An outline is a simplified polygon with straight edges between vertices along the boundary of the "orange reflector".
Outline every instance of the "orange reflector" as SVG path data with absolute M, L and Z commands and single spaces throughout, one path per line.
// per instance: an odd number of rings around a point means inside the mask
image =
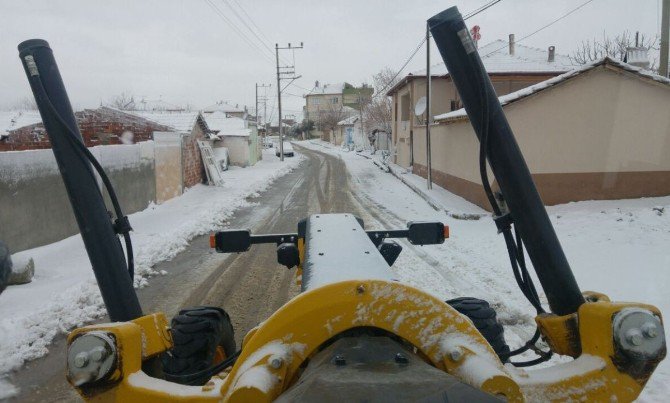
M 210 248 L 215 248 L 216 246 L 216 241 L 215 234 L 210 234 L 209 242 Z
M 444 225 L 444 237 L 445 239 L 449 238 L 449 227 L 446 225 Z

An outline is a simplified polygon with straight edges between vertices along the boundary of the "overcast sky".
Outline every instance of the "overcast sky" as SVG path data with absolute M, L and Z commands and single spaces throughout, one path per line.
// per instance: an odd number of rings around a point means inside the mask
M 28 1 L 0 0 L 0 107 L 8 107 L 31 94 L 15 48 L 19 42 L 32 38 L 46 39 L 53 49 L 74 108 L 95 107 L 122 92 L 153 100 L 160 98 L 169 102 L 204 107 L 218 100 L 254 107 L 255 83 L 270 83 L 268 113 L 276 103 L 274 43 L 282 45 L 304 43 L 304 49 L 295 51 L 296 72 L 303 77 L 286 90 L 283 102 L 285 114 L 299 114 L 304 103 L 302 96 L 318 79 L 321 83 L 348 82 L 359 85 L 387 65 L 397 71 L 424 35 L 426 19 L 455 4 L 463 15 L 491 0 L 443 1 L 350 0 L 310 1 L 180 0 L 141 1 L 90 0 L 84 1 Z M 583 39 L 602 38 L 603 33 L 614 35 L 626 30 L 655 35 L 660 32 L 660 0 L 594 0 L 578 11 L 521 43 L 545 49 L 554 44 L 558 53 L 570 54 Z M 483 44 L 515 33 L 517 38 L 532 32 L 586 1 L 582 0 L 503 0 L 467 22 L 469 26 L 480 25 Z M 423 68 L 426 54 L 421 50 L 403 73 Z M 254 45 L 249 45 L 231 26 L 232 21 Z M 283 51 L 282 58 L 293 63 L 293 54 Z M 239 18 L 244 19 L 255 35 L 242 24 Z M 217 13 L 210 2 L 216 6 L 229 22 Z M 435 49 L 435 63 L 440 55 Z

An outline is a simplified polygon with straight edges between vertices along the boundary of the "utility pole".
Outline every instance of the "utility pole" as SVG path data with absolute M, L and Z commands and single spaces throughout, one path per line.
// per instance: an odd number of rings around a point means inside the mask
M 281 80 L 290 80 L 289 84 L 302 76 L 295 76 L 295 66 L 280 66 L 279 61 L 279 50 L 290 49 L 303 49 L 303 42 L 300 42 L 300 47 L 292 47 L 290 42 L 287 47 L 281 47 L 277 44 L 275 45 L 276 55 L 277 83 L 278 109 L 279 144 L 280 150 L 280 160 L 284 162 L 283 143 L 282 112 L 281 107 L 281 94 L 283 90 L 281 86 Z
M 662 5 L 661 39 L 660 46 L 660 61 L 659 74 L 664 77 L 668 77 L 669 51 L 670 29 L 670 0 L 663 0 Z
M 431 83 L 430 60 L 430 31 L 428 23 L 426 26 L 426 50 L 427 48 L 426 57 L 427 57 L 426 62 L 427 66 L 426 73 L 426 105 L 427 103 L 426 112 L 426 147 L 427 169 L 427 189 L 432 189 L 432 172 L 431 149 L 431 138 L 430 134 L 431 114 Z
M 255 105 L 256 125 L 258 129 L 260 122 L 259 115 L 259 111 L 258 104 L 259 106 L 258 88 L 264 88 L 271 87 L 271 85 L 269 84 L 260 84 L 260 86 L 257 82 L 255 85 Z M 265 106 L 266 108 L 267 96 L 264 96 L 262 99 Z M 265 132 L 265 141 L 267 137 L 267 132 Z M 264 120 L 266 119 L 266 115 L 264 112 Z

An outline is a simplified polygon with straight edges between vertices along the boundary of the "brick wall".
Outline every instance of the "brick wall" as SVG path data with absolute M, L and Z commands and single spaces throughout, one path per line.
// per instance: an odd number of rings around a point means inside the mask
M 120 144 L 119 138 L 124 132 L 129 131 L 133 133 L 135 143 L 153 139 L 153 131 L 169 131 L 169 127 L 110 108 L 102 107 L 97 109 L 88 109 L 74 113 L 76 120 L 85 143 L 88 147 L 99 145 Z M 22 127 L 9 132 L 9 139 L 0 142 L 0 151 L 13 151 L 52 148 L 42 122 L 31 125 Z
M 205 139 L 204 130 L 200 125 L 196 124 L 196 125 L 189 136 L 184 137 L 183 142 L 183 161 L 182 165 L 184 182 L 184 187 L 191 187 L 199 183 L 203 183 L 203 179 L 206 177 L 200 151 L 196 140 L 201 140 Z

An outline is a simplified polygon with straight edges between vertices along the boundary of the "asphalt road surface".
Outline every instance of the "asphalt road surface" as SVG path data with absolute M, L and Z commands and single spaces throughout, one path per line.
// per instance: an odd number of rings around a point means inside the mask
M 149 287 L 137 291 L 145 312 L 163 311 L 170 318 L 182 307 L 201 305 L 222 306 L 230 315 L 235 329 L 238 346 L 246 333 L 300 291 L 295 282 L 295 269 L 288 270 L 276 262 L 276 253 L 274 245 L 256 245 L 248 253 L 227 255 L 214 253 L 209 247 L 207 235 L 193 239 L 187 249 L 171 260 L 157 265 L 157 270 L 166 270 L 168 275 L 151 278 Z M 367 221 L 375 221 L 376 214 L 355 194 L 344 162 L 334 156 L 295 146 L 307 158 L 297 169 L 277 180 L 254 201 L 254 206 L 239 209 L 229 223 L 230 228 L 249 228 L 256 233 L 296 232 L 298 220 L 316 213 L 353 213 Z M 20 394 L 10 400 L 31 402 L 48 401 L 78 401 L 78 396 L 65 381 L 65 336 L 61 336 L 49 347 L 50 353 L 45 357 L 28 363 L 9 379 L 22 390 Z

